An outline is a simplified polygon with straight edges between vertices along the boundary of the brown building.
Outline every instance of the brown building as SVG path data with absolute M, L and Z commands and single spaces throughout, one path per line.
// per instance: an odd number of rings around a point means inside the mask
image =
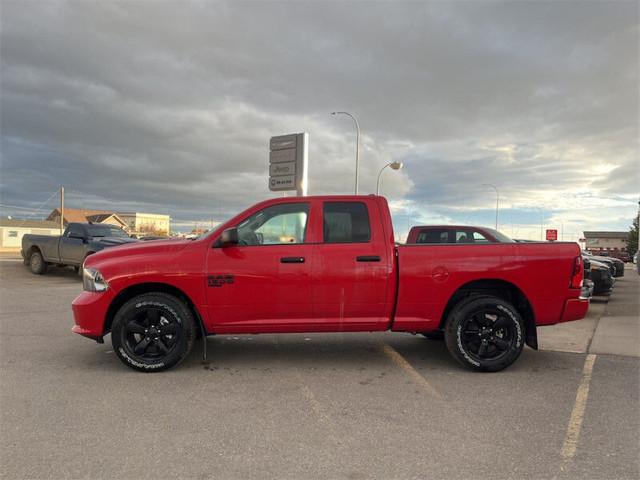
M 86 222 L 101 223 L 118 226 L 128 232 L 129 230 L 127 223 L 118 216 L 118 214 L 111 212 L 91 210 L 64 208 L 64 226 L 66 227 L 69 223 L 73 222 L 88 223 Z M 61 214 L 60 208 L 56 208 L 45 220 L 57 222 L 59 225 Z
M 617 232 L 595 231 L 584 231 L 584 237 L 586 240 L 586 249 L 594 254 L 598 254 L 604 252 L 611 252 L 609 253 L 626 251 L 626 239 L 629 232 Z

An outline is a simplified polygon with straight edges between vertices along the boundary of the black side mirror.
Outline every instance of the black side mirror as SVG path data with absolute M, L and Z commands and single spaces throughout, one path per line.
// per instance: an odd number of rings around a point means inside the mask
M 225 229 L 222 233 L 220 239 L 221 247 L 226 247 L 238 245 L 239 241 L 238 233 L 238 229 L 234 227 L 234 228 Z
M 68 235 L 68 238 L 73 238 L 77 239 L 86 240 L 86 238 L 83 234 L 72 232 L 71 231 Z

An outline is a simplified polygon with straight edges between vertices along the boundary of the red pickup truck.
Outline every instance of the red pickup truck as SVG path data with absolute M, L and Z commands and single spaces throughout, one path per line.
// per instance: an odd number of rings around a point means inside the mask
M 580 297 L 584 269 L 579 245 L 573 243 L 396 245 L 388 205 L 383 196 L 283 197 L 259 203 L 196 240 L 171 240 L 139 243 L 111 248 L 87 257 L 84 268 L 84 291 L 72 304 L 76 324 L 72 331 L 100 342 L 110 332 L 115 353 L 128 367 L 145 372 L 165 370 L 179 363 L 189 353 L 197 335 L 206 335 L 274 333 L 392 331 L 428 334 L 443 332 L 447 347 L 454 358 L 468 368 L 481 371 L 499 371 L 515 361 L 526 344 L 537 350 L 536 326 L 583 319 L 590 302 Z

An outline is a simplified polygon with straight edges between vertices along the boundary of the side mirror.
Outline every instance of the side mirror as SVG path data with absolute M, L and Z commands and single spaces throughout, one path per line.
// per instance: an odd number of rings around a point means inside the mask
M 86 240 L 86 237 L 82 234 L 77 233 L 73 232 L 71 232 L 68 234 L 68 238 L 73 238 L 77 239 Z
M 239 241 L 238 233 L 238 229 L 234 227 L 234 228 L 225 229 L 222 233 L 220 239 L 221 247 L 226 247 L 238 245 Z

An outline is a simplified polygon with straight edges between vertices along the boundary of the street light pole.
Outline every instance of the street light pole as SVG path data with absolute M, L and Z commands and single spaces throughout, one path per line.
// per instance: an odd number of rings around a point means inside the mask
M 400 162 L 395 161 L 387 164 L 381 169 L 378 176 L 377 181 L 376 195 L 379 195 L 380 188 L 381 176 L 382 173 L 385 168 L 390 167 L 394 170 L 398 170 L 402 168 L 403 164 Z
M 496 190 L 496 211 L 495 228 L 497 231 L 498 227 L 498 221 L 499 201 L 499 195 L 498 188 L 492 184 L 486 183 L 485 182 L 484 186 L 489 186 Z
M 359 193 L 358 183 L 359 175 L 359 150 L 360 128 L 358 122 L 354 116 L 347 112 L 340 111 L 338 112 L 332 112 L 332 115 L 342 114 L 347 115 L 352 118 L 355 123 L 357 132 L 356 139 L 356 159 L 355 180 L 355 194 L 358 195 Z

